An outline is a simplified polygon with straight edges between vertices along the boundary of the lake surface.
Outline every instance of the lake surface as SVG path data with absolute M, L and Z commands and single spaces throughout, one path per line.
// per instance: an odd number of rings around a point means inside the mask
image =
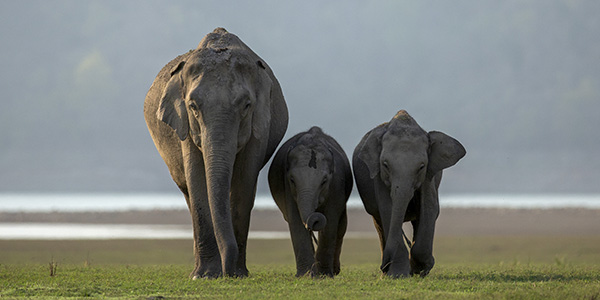
M 0 223 L 0 240 L 7 240 L 88 240 L 119 239 L 193 239 L 193 234 L 191 225 L 151 225 L 146 224 L 142 225 L 116 224 L 84 224 L 62 223 Z M 285 231 L 255 231 L 249 233 L 249 238 L 254 239 L 274 239 L 289 238 L 289 232 Z
M 52 212 L 56 211 L 65 212 L 101 211 L 152 210 L 159 209 L 187 209 L 183 196 L 179 194 L 32 194 L 18 194 L 0 193 L 0 212 Z M 440 207 L 471 208 L 477 207 L 486 208 L 514 208 L 539 209 L 562 208 L 577 208 L 600 209 L 600 195 L 592 194 L 584 194 L 580 195 L 568 194 L 563 195 L 559 194 L 506 195 L 484 194 L 453 194 L 449 195 L 440 195 Z M 270 196 L 258 195 L 255 202 L 255 209 L 278 209 Z M 349 199 L 348 208 L 362 208 L 361 199 L 355 196 Z
M 97 211 L 109 212 L 114 211 L 168 209 L 187 209 L 183 196 L 175 194 L 5 194 L 0 194 L 0 212 L 74 212 Z M 158 225 L 148 224 L 140 225 L 118 224 L 84 224 L 62 223 L 0 223 L 0 239 L 5 240 L 24 239 L 47 240 L 80 239 L 192 239 L 192 230 L 190 225 Z M 519 209 L 542 209 L 565 208 L 600 209 L 600 195 L 441 195 L 440 200 L 441 208 L 496 208 Z M 251 231 L 248 238 L 258 239 L 289 238 L 289 231 Z M 270 196 L 257 196 L 254 209 L 278 210 Z M 347 205 L 352 208 L 362 209 L 362 201 L 357 197 L 351 197 Z M 345 237 L 361 237 L 366 233 L 350 232 Z

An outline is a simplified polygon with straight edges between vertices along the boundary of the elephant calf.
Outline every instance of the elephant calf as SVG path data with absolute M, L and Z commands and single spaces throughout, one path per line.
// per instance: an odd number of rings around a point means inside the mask
M 300 133 L 285 142 L 276 154 L 271 165 L 268 176 L 270 189 L 273 197 L 289 226 L 296 260 L 297 276 L 302 276 L 309 273 L 313 276 L 325 275 L 332 277 L 340 272 L 340 256 L 342 243 L 347 224 L 346 203 L 350 195 L 353 184 L 350 164 L 346 155 L 338 143 L 331 137 L 327 135 L 318 127 L 312 127 L 309 131 Z M 312 241 L 312 231 L 319 231 L 316 256 Z
M 406 111 L 401 110 L 390 121 L 375 128 L 365 135 L 355 149 L 353 155 L 353 169 L 358 190 L 366 211 L 373 217 L 376 229 L 379 235 L 382 252 L 382 260 L 381 269 L 384 274 L 394 278 L 416 274 L 426 276 L 433 267 L 434 259 L 432 252 L 435 223 L 439 213 L 438 190 L 442 175 L 442 170 L 455 164 L 467 153 L 458 141 L 443 133 L 435 131 L 425 132 Z M 404 233 L 402 227 L 403 223 L 410 221 L 413 225 L 413 239 L 409 254 L 403 242 Z

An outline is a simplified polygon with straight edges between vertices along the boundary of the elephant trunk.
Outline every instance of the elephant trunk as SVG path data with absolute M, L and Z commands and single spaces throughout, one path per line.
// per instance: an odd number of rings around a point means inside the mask
M 207 130 L 202 139 L 202 149 L 205 165 L 207 192 L 210 211 L 214 233 L 221 258 L 223 275 L 234 276 L 238 258 L 238 247 L 234 232 L 230 204 L 230 192 L 233 169 L 237 150 L 237 131 L 224 133 L 222 130 L 218 131 Z M 216 128 L 227 128 L 232 126 L 224 124 L 221 126 L 216 126 Z
M 408 263 L 408 251 L 404 244 L 404 232 L 402 226 L 403 225 L 408 205 L 414 193 L 414 189 L 410 188 L 402 188 L 399 186 L 395 186 L 395 188 L 391 190 L 392 206 L 390 225 L 386 240 L 385 248 L 383 249 L 381 270 L 389 275 L 393 277 L 408 276 L 410 272 L 410 267 Z M 406 259 L 400 259 L 405 255 Z
M 316 212 L 318 201 L 318 193 L 312 189 L 304 189 L 299 191 L 297 197 L 297 203 L 300 214 L 301 219 L 306 229 L 313 231 L 320 231 L 326 226 L 327 222 L 326 217 L 322 213 Z

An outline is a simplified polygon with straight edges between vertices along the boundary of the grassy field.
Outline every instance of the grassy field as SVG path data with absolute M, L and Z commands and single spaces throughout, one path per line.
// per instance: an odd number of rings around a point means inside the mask
M 347 239 L 344 243 L 341 274 L 334 279 L 295 278 L 293 256 L 289 240 L 251 240 L 248 249 L 248 259 L 251 276 L 243 279 L 225 278 L 214 280 L 190 280 L 186 277 L 192 269 L 191 240 L 119 240 L 97 241 L 0 241 L 0 298 L 80 298 L 167 299 L 193 298 L 260 299 L 352 298 L 397 299 L 405 298 L 422 299 L 433 298 L 450 299 L 455 298 L 562 299 L 600 299 L 600 237 L 538 237 L 451 237 L 436 238 L 435 253 L 437 264 L 428 277 L 393 280 L 381 277 L 378 270 L 379 260 L 378 240 L 372 239 Z

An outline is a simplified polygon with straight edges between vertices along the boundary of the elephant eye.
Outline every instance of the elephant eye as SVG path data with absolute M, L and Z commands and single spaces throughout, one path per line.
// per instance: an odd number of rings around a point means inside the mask
M 383 162 L 382 164 L 386 171 L 389 171 L 389 165 L 387 161 L 383 161 Z
M 425 164 L 424 163 L 420 163 L 422 164 L 419 166 L 419 171 L 421 171 L 425 168 Z
M 198 109 L 197 105 L 194 103 L 190 103 L 189 106 L 190 109 L 194 111 L 197 111 Z
M 243 116 L 246 116 L 250 110 L 250 109 L 252 105 L 251 106 L 251 102 L 250 100 L 246 100 L 248 101 L 244 104 L 243 109 L 241 112 L 242 117 Z
M 322 186 L 326 184 L 328 180 L 328 178 L 326 177 L 324 177 L 321 183 Z

